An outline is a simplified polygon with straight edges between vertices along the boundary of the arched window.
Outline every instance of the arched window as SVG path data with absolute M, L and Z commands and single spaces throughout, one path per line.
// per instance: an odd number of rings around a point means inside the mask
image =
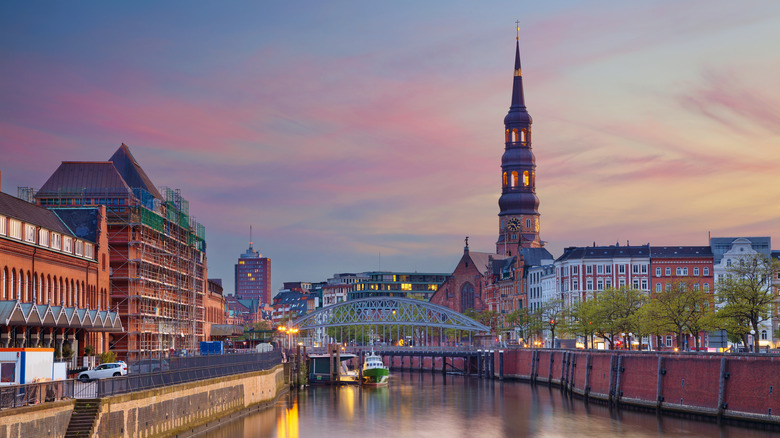
M 506 187 L 507 185 L 507 172 L 503 172 L 503 187 Z
M 46 281 L 46 285 L 45 302 L 46 304 L 50 304 L 52 303 L 51 299 L 52 289 L 52 283 L 51 276 L 47 276 Z
M 461 288 L 461 311 L 464 311 L 468 309 L 474 308 L 474 288 L 471 283 L 467 282 Z
M 7 287 L 8 275 L 8 271 L 6 267 L 4 267 L 2 273 L 2 282 L 0 285 L 0 290 L 1 294 L 0 296 L 2 300 L 7 300 Z
M 518 131 L 515 127 L 513 130 L 512 128 L 512 142 L 517 142 L 518 140 Z
M 528 187 L 529 185 L 529 170 L 528 172 L 527 170 L 523 172 L 523 185 L 524 187 Z
M 708 283 L 704 283 L 703 286 L 703 290 L 706 292 L 710 291 L 709 290 L 709 285 Z
M 527 141 L 526 138 L 526 136 L 527 132 L 525 128 L 520 131 L 520 141 L 524 143 Z
M 767 340 L 767 332 L 766 330 L 762 330 L 761 335 L 761 339 L 763 340 Z
M 511 178 L 510 183 L 511 181 L 511 187 L 516 187 L 518 183 L 518 175 L 517 171 L 512 171 L 511 174 Z
M 510 130 L 507 128 L 505 131 L 505 142 L 508 143 L 509 143 L 510 139 Z

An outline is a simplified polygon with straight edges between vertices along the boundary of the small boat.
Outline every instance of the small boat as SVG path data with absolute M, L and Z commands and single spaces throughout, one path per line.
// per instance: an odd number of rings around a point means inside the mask
M 366 385 L 374 385 L 372 386 L 386 385 L 389 377 L 389 368 L 384 365 L 381 357 L 372 350 L 364 355 L 364 362 L 362 370 L 363 378 L 363 383 Z

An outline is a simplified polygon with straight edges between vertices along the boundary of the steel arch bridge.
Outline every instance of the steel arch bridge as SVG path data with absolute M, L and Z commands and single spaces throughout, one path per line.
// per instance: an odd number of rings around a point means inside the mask
M 490 328 L 446 307 L 419 300 L 405 298 L 387 297 L 371 297 L 347 301 L 323 308 L 294 320 L 291 325 L 301 331 L 336 327 L 367 326 L 399 326 L 432 327 L 443 329 L 452 329 L 470 332 L 489 332 Z

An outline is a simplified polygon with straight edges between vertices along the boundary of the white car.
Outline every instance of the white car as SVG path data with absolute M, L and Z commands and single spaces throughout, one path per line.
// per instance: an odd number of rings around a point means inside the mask
M 127 363 L 121 362 L 105 363 L 100 365 L 93 369 L 79 373 L 78 378 L 80 381 L 84 382 L 95 379 L 122 376 L 127 374 Z

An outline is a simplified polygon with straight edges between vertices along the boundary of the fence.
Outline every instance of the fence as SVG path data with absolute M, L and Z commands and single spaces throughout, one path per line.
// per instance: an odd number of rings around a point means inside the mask
M 179 357 L 164 359 L 149 359 L 128 363 L 128 372 L 126 376 L 103 379 L 91 382 L 72 381 L 74 387 L 73 398 L 97 398 L 200 380 L 270 369 L 281 363 L 281 353 L 278 349 L 267 353 L 230 354 L 209 356 Z
M 194 381 L 218 377 L 270 369 L 281 363 L 281 351 L 275 350 L 270 352 L 262 353 L 232 354 L 161 359 L 146 359 L 128 364 L 129 374 L 121 377 L 115 377 L 86 382 L 73 379 L 42 382 L 29 384 L 0 386 L 0 410 L 72 398 L 96 398 Z

